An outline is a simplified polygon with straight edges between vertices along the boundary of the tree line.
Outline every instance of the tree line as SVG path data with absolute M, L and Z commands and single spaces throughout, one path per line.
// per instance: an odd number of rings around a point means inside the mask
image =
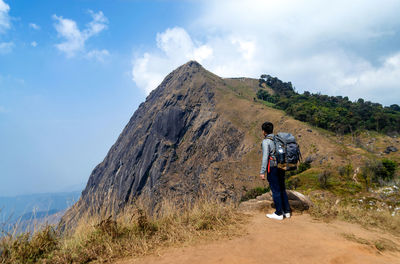
M 371 130 L 383 133 L 400 133 L 400 106 L 396 104 L 388 106 L 382 106 L 381 104 L 363 100 L 361 98 L 354 102 L 350 101 L 348 97 L 323 95 L 319 93 L 314 94 L 307 91 L 301 94 L 295 91 L 291 82 L 283 82 L 277 78 L 264 74 L 259 78 L 259 84 L 260 88 L 256 94 L 257 98 L 274 104 L 274 107 L 283 110 L 296 119 L 341 134 L 351 133 L 360 130 Z M 271 94 L 265 89 L 265 85 L 269 86 L 275 94 Z

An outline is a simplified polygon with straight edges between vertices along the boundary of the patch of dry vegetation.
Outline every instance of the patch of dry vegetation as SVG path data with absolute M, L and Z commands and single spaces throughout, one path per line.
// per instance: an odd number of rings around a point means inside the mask
M 374 248 L 379 251 L 400 251 L 399 247 L 396 243 L 391 240 L 383 238 L 381 238 L 371 241 L 368 240 L 360 237 L 358 237 L 351 233 L 342 233 L 341 235 L 348 240 L 351 241 L 364 245 L 366 245 Z
M 202 199 L 192 204 L 188 203 L 178 207 L 172 201 L 164 201 L 155 213 L 151 214 L 142 206 L 138 205 L 120 214 L 115 220 L 111 217 L 100 219 L 93 218 L 82 221 L 71 235 L 60 235 L 55 228 L 48 225 L 33 234 L 25 233 L 17 237 L 7 236 L 0 240 L 0 263 L 71 263 L 108 262 L 114 259 L 129 256 L 142 256 L 153 252 L 164 247 L 180 245 L 206 239 L 213 239 L 241 234 L 241 224 L 246 222 L 247 217 L 236 210 L 234 204 L 221 203 L 207 199 Z
M 367 228 L 376 228 L 387 231 L 397 236 L 400 236 L 400 214 L 395 213 L 382 203 L 378 203 L 371 207 L 369 201 L 365 204 L 361 204 L 362 198 L 348 198 L 338 197 L 329 192 L 319 191 L 309 194 L 314 206 L 310 209 L 310 213 L 314 218 L 326 221 L 337 219 L 359 224 Z M 365 196 L 363 200 L 368 201 Z

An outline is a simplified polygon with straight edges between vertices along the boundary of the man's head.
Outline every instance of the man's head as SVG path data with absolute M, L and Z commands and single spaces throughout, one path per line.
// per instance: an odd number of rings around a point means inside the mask
M 270 122 L 267 122 L 263 123 L 261 127 L 263 132 L 264 136 L 270 134 L 274 133 L 273 132 L 273 124 Z

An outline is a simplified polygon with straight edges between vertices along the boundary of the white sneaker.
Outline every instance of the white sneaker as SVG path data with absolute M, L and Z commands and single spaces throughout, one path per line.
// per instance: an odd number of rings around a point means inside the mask
M 266 214 L 266 217 L 273 219 L 279 220 L 283 220 L 283 215 L 278 215 L 274 213 L 272 214 Z
M 286 218 L 290 218 L 291 217 L 291 213 L 285 213 L 284 216 Z

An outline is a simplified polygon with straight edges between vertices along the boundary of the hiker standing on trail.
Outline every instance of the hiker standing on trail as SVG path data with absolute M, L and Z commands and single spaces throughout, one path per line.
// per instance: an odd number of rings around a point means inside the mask
M 262 142 L 262 152 L 263 152 L 261 169 L 260 174 L 261 179 L 265 181 L 265 173 L 267 173 L 267 180 L 268 180 L 276 210 L 273 214 L 266 214 L 266 217 L 282 221 L 283 217 L 290 218 L 291 211 L 285 186 L 285 170 L 278 168 L 278 164 L 276 156 L 276 146 L 274 142 L 273 125 L 271 122 L 266 122 L 262 124 L 262 131 L 264 138 Z

